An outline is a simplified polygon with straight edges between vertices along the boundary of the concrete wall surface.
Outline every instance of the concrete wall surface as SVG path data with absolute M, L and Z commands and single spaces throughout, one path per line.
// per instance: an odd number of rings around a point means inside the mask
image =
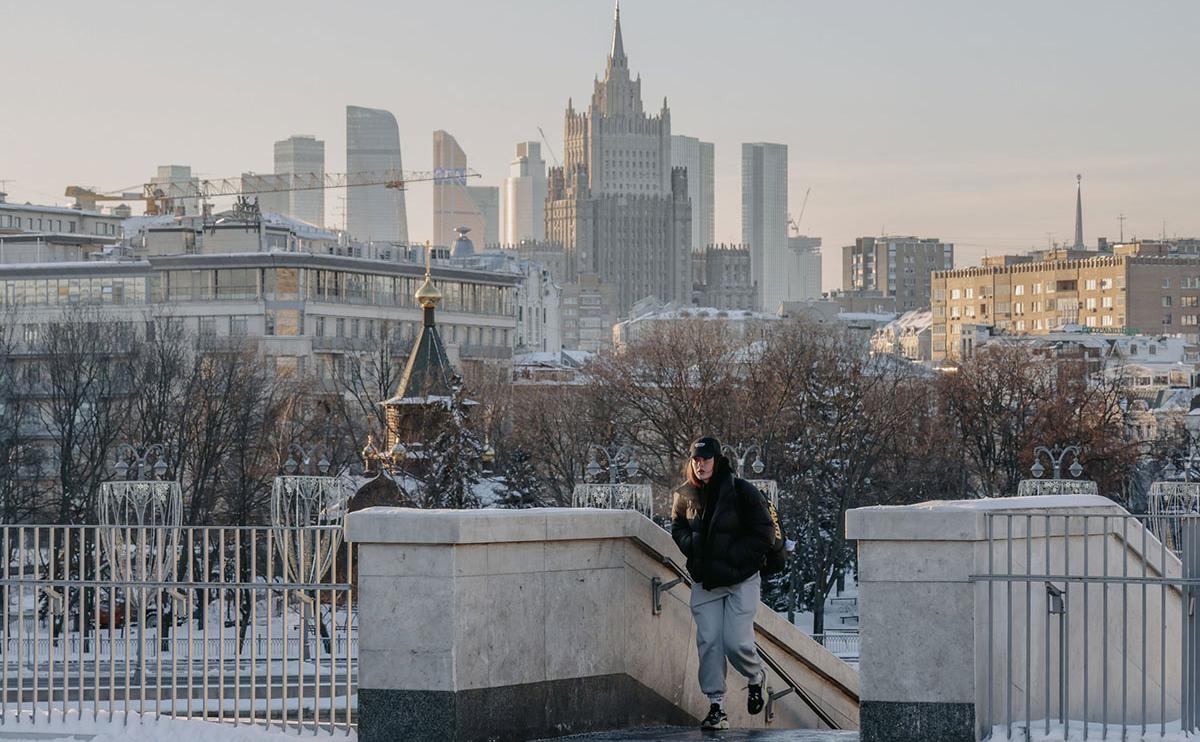
M 670 581 L 677 575 L 663 560 L 684 563 L 670 535 L 640 514 L 629 511 L 558 509 L 449 511 L 373 508 L 347 515 L 345 539 L 358 545 L 359 637 L 359 739 L 368 742 L 383 740 L 520 740 L 651 724 L 697 724 L 708 706 L 698 687 L 695 638 L 686 583 L 664 594 L 661 615 L 652 614 L 652 577 Z M 858 678 L 854 670 L 762 604 L 755 622 L 759 644 L 837 726 L 856 729 Z M 774 727 L 824 728 L 818 716 L 793 692 L 777 702 Z M 734 727 L 765 727 L 763 714 L 751 718 L 744 711 L 745 680 L 729 671 L 727 709 Z M 773 671 L 767 681 L 775 691 L 787 687 Z
M 982 738 L 993 725 L 1059 718 L 1065 703 L 1067 719 L 1116 722 L 1141 718 L 1141 683 L 1146 682 L 1146 718 L 1179 718 L 1180 663 L 1170 655 L 1180 647 L 1182 604 L 1178 587 L 1154 585 L 1144 589 L 1104 577 L 1178 578 L 1182 573 L 1179 560 L 1121 507 L 1101 496 L 1052 496 L 919 504 L 914 506 L 863 508 L 847 513 L 847 537 L 858 540 L 862 695 L 862 742 L 937 739 L 971 741 Z M 1064 614 L 1053 614 L 1047 583 L 1064 592 Z M 1122 674 L 1127 680 L 1126 701 L 1122 709 Z

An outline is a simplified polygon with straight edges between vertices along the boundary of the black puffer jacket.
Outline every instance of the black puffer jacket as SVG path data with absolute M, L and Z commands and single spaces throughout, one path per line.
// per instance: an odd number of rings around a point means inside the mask
M 672 510 L 672 537 L 687 559 L 686 567 L 693 580 L 701 583 L 705 589 L 734 585 L 750 577 L 761 568 L 775 532 L 774 524 L 761 496 L 751 483 L 734 477 L 726 457 L 718 456 L 712 479 L 702 489 L 686 483 L 674 490 Z

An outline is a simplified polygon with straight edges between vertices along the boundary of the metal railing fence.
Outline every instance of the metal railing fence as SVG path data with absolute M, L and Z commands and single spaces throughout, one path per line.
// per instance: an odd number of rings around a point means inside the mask
M 357 637 L 353 546 L 340 543 L 340 526 L 281 527 L 189 527 L 153 526 L 0 526 L 0 725 L 43 725 L 47 719 L 109 715 L 186 718 L 275 727 L 295 732 L 343 734 L 354 728 L 357 679 Z M 284 542 L 297 545 L 301 561 L 324 551 L 331 554 L 327 573 L 310 583 L 288 581 L 283 565 Z M 150 562 L 169 564 L 161 579 L 142 579 Z
M 1200 659 L 1195 601 L 1200 591 L 1200 515 L 1179 515 L 1173 529 L 1183 544 L 1183 562 L 1151 532 L 1149 516 L 1062 514 L 1030 513 L 986 513 L 985 572 L 971 576 L 986 605 L 986 697 L 980 707 L 981 732 L 995 739 L 1091 739 L 1134 739 L 1160 737 L 1176 730 L 1200 731 Z
M 820 634 L 813 634 L 812 639 L 820 644 L 831 653 L 844 661 L 851 662 L 858 662 L 860 653 L 860 634 L 856 631 L 846 631 L 844 632 L 828 632 Z

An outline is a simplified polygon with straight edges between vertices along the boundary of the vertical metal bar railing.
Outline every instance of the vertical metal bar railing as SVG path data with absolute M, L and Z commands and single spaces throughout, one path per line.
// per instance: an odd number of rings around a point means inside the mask
M 59 725 L 84 718 L 119 724 L 153 724 L 164 716 L 277 726 L 293 735 L 353 732 L 356 665 L 352 545 L 339 546 L 347 551 L 321 557 L 331 570 L 317 575 L 312 553 L 300 557 L 301 574 L 290 579 L 279 566 L 281 538 L 268 529 L 195 527 L 174 536 L 159 526 L 0 526 L 0 725 Z M 336 535 L 330 527 L 305 527 L 290 536 L 309 552 L 332 549 Z M 155 565 L 170 562 L 170 579 L 157 574 Z

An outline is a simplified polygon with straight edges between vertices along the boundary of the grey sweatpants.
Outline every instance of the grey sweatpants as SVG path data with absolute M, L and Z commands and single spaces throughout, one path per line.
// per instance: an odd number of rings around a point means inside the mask
M 763 667 L 755 648 L 753 623 L 760 599 L 760 578 L 757 573 L 737 585 L 706 590 L 698 584 L 692 585 L 691 608 L 696 625 L 696 635 L 699 660 L 699 682 L 703 693 L 714 703 L 722 702 L 726 687 L 726 657 L 733 667 L 751 683 L 762 683 L 764 678 Z

